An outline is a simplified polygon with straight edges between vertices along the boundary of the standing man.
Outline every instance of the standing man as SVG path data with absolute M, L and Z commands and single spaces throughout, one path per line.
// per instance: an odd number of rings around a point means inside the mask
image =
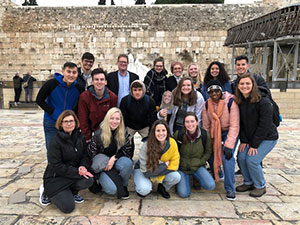
M 78 76 L 77 81 L 80 85 L 84 87 L 85 90 L 87 90 L 88 86 L 90 86 L 92 83 L 92 77 L 91 75 L 92 69 L 95 59 L 93 54 L 88 52 L 86 52 L 82 55 L 81 62 L 81 67 L 78 68 Z
M 77 65 L 71 62 L 66 62 L 63 66 L 62 70 L 62 74 L 55 73 L 53 78 L 47 81 L 41 88 L 38 93 L 36 101 L 39 106 L 44 110 L 44 118 L 43 122 L 47 151 L 52 137 L 57 133 L 57 129 L 55 127 L 56 121 L 60 114 L 65 110 L 74 110 L 77 105 L 80 94 L 83 90 L 82 86 L 78 84 L 76 80 L 78 76 Z
M 91 74 L 92 78 L 92 85 L 85 91 L 80 95 L 78 109 L 78 116 L 80 123 L 80 127 L 84 135 L 87 142 L 91 141 L 92 134 L 95 130 L 99 129 L 99 125 L 103 120 L 108 110 L 113 107 L 117 107 L 117 96 L 105 86 L 107 83 L 106 76 L 107 78 L 107 73 L 102 68 L 98 68 L 93 70 Z
M 14 103 L 16 107 L 19 103 L 20 104 L 19 100 L 21 93 L 22 89 L 22 85 L 23 79 L 19 76 L 19 72 L 16 72 L 14 77 L 13 78 L 14 90 L 15 94 Z
M 26 103 L 32 103 L 33 101 L 32 102 L 33 86 L 33 82 L 37 80 L 35 78 L 31 76 L 32 74 L 31 70 L 30 72 L 27 73 L 23 78 L 23 85 L 25 92 L 25 99 Z
M 122 98 L 130 93 L 130 86 L 133 81 L 139 79 L 139 77 L 137 74 L 130 72 L 127 70 L 128 66 L 128 56 L 125 54 L 120 54 L 118 57 L 117 66 L 118 64 L 118 70 L 114 72 L 109 73 L 107 79 L 107 87 L 118 96 L 118 100 L 117 105 L 119 107 Z
M 235 58 L 235 69 L 238 77 L 242 75 L 247 74 L 250 67 L 248 57 L 245 55 L 241 55 Z M 270 91 L 263 77 L 255 74 L 253 76 L 258 86 L 266 88 L 269 92 L 271 92 Z M 232 82 L 232 88 L 233 94 L 235 94 L 236 86 L 237 79 Z

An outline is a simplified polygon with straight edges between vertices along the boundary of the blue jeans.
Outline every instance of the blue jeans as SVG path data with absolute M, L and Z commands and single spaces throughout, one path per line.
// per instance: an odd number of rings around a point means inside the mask
M 141 169 L 134 169 L 133 175 L 135 186 L 136 184 L 136 192 L 144 196 L 148 195 L 152 190 L 152 183 L 150 179 L 144 176 L 144 174 L 139 170 Z M 166 175 L 162 183 L 166 190 L 170 190 L 172 186 L 173 186 L 180 182 L 181 177 L 179 173 L 176 171 L 172 172 L 171 172 Z
M 133 163 L 131 159 L 127 157 L 124 156 L 120 158 L 115 162 L 114 167 L 114 168 L 121 173 L 118 174 L 122 177 L 123 181 L 123 186 L 127 187 L 128 185 L 128 181 L 131 175 L 132 171 L 132 167 Z M 115 195 L 117 192 L 117 188 L 115 184 L 112 180 L 105 172 L 101 172 L 100 175 L 99 182 L 102 187 L 102 189 L 106 194 L 111 195 Z
M 232 153 L 233 157 L 229 160 L 226 160 L 224 154 L 222 154 L 222 161 L 224 173 L 224 175 L 222 170 L 220 170 L 219 177 L 221 178 L 224 176 L 224 187 L 227 192 L 235 192 L 235 186 L 234 188 L 235 182 L 235 160 L 234 155 L 235 151 L 238 141 L 239 138 L 237 137 Z M 222 134 L 222 141 L 224 144 L 227 138 L 228 131 L 223 131 Z M 209 164 L 213 175 L 213 159 L 214 161 L 213 153 L 210 159 L 209 160 Z M 221 150 L 224 150 L 224 145 L 222 147 L 223 149 Z
M 44 118 L 43 123 L 45 138 L 47 153 L 47 157 L 48 159 L 48 155 L 49 145 L 51 140 L 54 135 L 56 135 L 57 131 L 57 129 L 55 127 L 56 122 L 51 121 L 49 120 L 45 120 Z
M 264 140 L 259 146 L 257 149 L 257 154 L 253 156 L 253 155 L 249 156 L 248 153 L 249 147 L 246 147 L 244 151 L 243 152 L 239 151 L 237 156 L 238 158 L 238 163 L 241 170 L 241 172 L 244 178 L 244 184 L 250 185 L 254 183 L 254 187 L 260 189 L 265 187 L 266 185 L 262 168 L 260 163 L 269 152 L 273 149 L 276 144 L 278 140 Z
M 189 197 L 191 192 L 190 177 L 191 175 L 200 183 L 201 187 L 202 187 L 207 190 L 214 190 L 215 188 L 215 182 L 213 178 L 209 172 L 208 172 L 204 166 L 201 166 L 201 167 L 191 174 L 187 174 L 179 170 L 178 169 L 179 174 L 180 172 L 181 178 L 180 182 L 176 185 L 176 189 L 178 194 L 180 197 L 185 198 Z

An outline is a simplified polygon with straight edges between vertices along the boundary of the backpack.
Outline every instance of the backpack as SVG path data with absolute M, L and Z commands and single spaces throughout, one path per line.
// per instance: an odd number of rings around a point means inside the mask
M 22 86 L 23 88 L 27 88 L 29 84 L 29 82 L 28 84 L 29 78 L 28 80 L 22 83 Z
M 273 122 L 276 126 L 277 127 L 279 126 L 281 121 L 282 121 L 281 116 L 279 109 L 279 107 L 276 102 L 272 99 L 271 95 L 268 95 L 271 103 L 273 107 Z
M 232 104 L 234 100 L 233 96 L 232 98 L 230 98 L 227 105 L 229 113 L 230 113 L 230 111 Z M 206 110 L 208 110 L 208 100 L 207 102 L 206 100 L 205 105 Z
M 176 142 L 177 142 L 178 150 L 180 150 L 180 147 L 181 149 L 184 133 L 184 129 L 180 129 L 178 133 L 177 139 Z M 202 128 L 200 128 L 201 132 L 201 137 L 204 150 L 205 148 L 206 150 L 206 143 L 207 135 L 207 131 Z

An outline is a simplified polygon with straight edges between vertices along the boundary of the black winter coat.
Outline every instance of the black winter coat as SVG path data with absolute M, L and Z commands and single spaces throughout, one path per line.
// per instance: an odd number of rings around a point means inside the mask
M 243 102 L 239 105 L 240 115 L 240 140 L 242 143 L 246 143 L 251 146 L 249 147 L 258 148 L 262 141 L 267 140 L 278 140 L 278 134 L 276 126 L 273 122 L 273 107 L 271 103 L 269 98 L 264 95 L 259 102 L 255 103 L 250 103 L 250 98 L 244 99 L 242 96 Z
M 79 175 L 78 170 L 79 166 L 84 166 L 88 169 L 89 163 L 87 152 L 85 138 L 79 130 L 74 130 L 71 136 L 63 131 L 59 131 L 52 139 L 49 146 L 48 155 L 48 164 L 45 171 L 43 175 L 45 192 L 48 197 L 52 197 L 61 191 L 67 188 L 83 177 Z

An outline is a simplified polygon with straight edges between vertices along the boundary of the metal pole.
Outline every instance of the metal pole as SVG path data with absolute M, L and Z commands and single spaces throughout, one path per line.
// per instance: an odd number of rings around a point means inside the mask
M 263 63 L 263 76 L 266 81 L 267 79 L 266 80 L 267 77 L 266 71 L 267 69 L 267 46 L 265 43 L 264 48 Z
M 275 81 L 277 78 L 277 70 L 276 72 L 277 66 L 277 55 L 278 51 L 277 47 L 278 48 L 277 46 L 278 44 L 276 40 L 274 40 L 274 44 L 273 57 L 273 66 L 272 77 L 272 81 Z
M 250 68 L 249 66 L 249 72 L 251 72 L 252 71 L 251 66 L 251 52 L 252 48 L 251 50 L 252 47 L 250 43 L 248 44 L 247 55 L 249 63 Z
M 299 41 L 296 41 L 295 45 L 294 54 L 294 64 L 293 75 L 291 79 L 292 81 L 296 81 L 297 75 L 298 60 L 299 54 Z

